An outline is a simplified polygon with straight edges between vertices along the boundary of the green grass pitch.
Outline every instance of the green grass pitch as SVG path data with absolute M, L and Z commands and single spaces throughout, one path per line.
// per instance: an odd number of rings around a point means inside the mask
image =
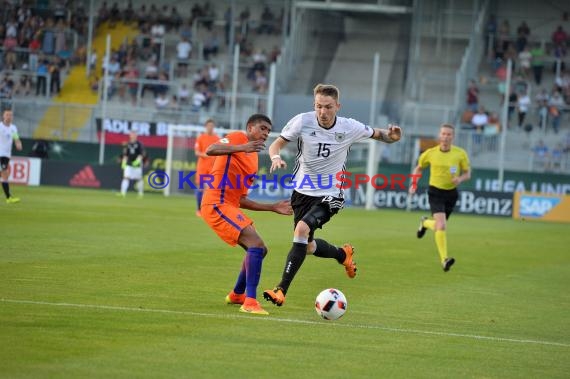
M 286 304 L 281 309 L 262 301 L 270 316 L 249 316 L 238 312 L 238 307 L 224 304 L 224 296 L 232 288 L 243 256 L 241 249 L 224 245 L 195 214 L 194 197 L 165 198 L 153 193 L 138 201 L 132 191 L 126 199 L 117 198 L 111 191 L 16 187 L 12 191 L 23 199 L 19 204 L 0 203 L 0 378 L 126 378 L 526 378 L 568 378 L 570 371 L 570 231 L 569 225 L 453 215 L 448 228 L 449 251 L 458 261 L 449 273 L 443 273 L 439 265 L 432 233 L 420 240 L 414 236 L 420 214 L 386 210 L 368 212 L 358 209 L 345 209 L 316 235 L 337 244 L 354 243 L 359 271 L 354 281 L 347 278 L 342 267 L 333 261 L 308 256 L 289 292 Z M 270 213 L 250 212 L 271 251 L 264 263 L 259 294 L 278 283 L 292 236 L 291 218 Z M 348 311 L 342 319 L 332 322 L 320 319 L 314 310 L 315 295 L 329 286 L 341 289 L 348 298 Z

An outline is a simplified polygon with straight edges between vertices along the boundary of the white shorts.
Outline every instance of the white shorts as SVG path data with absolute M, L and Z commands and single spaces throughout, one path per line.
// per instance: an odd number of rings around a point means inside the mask
M 127 166 L 125 167 L 123 176 L 128 179 L 133 180 L 141 180 L 142 178 L 142 171 L 143 173 L 142 167 L 139 167 Z

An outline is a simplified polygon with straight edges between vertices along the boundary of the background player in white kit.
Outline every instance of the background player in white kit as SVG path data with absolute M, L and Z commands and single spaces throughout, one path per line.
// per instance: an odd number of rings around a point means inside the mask
M 143 197 L 144 184 L 142 180 L 143 168 L 142 169 L 144 154 L 144 148 L 141 142 L 137 140 L 137 131 L 130 131 L 129 136 L 129 141 L 123 151 L 122 157 L 123 179 L 121 183 L 121 189 L 120 196 L 125 197 L 131 180 L 135 181 L 135 187 L 138 191 L 139 198 Z
M 287 257 L 281 281 L 275 288 L 264 292 L 264 298 L 278 306 L 282 305 L 292 280 L 304 261 L 306 254 L 312 254 L 318 257 L 335 259 L 344 266 L 348 276 L 353 279 L 356 274 L 356 266 L 353 260 L 354 249 L 352 245 L 345 244 L 340 248 L 332 245 L 321 239 L 314 239 L 314 231 L 323 225 L 344 206 L 344 191 L 342 187 L 344 182 L 339 180 L 337 173 L 344 171 L 349 149 L 352 144 L 369 138 L 388 143 L 397 142 L 401 137 L 401 130 L 399 126 L 390 124 L 387 129 L 370 128 L 357 120 L 335 116 L 340 108 L 338 88 L 332 85 L 318 84 L 314 89 L 314 111 L 300 114 L 292 118 L 283 129 L 280 136 L 268 147 L 272 163 L 270 171 L 286 167 L 286 163 L 279 155 L 280 150 L 289 142 L 297 142 L 298 150 L 296 163 L 293 174 L 295 178 L 310 178 L 311 183 L 326 183 L 326 189 L 315 186 L 305 186 L 294 189 L 290 202 L 294 212 L 294 232 L 293 245 Z M 333 184 L 329 185 L 331 176 Z
M 12 123 L 13 117 L 13 113 L 10 109 L 3 112 L 3 118 L 0 127 L 0 174 L 3 190 L 6 197 L 6 203 L 16 203 L 21 200 L 19 198 L 11 196 L 8 180 L 9 176 L 9 163 L 12 151 L 13 142 L 17 150 L 22 151 L 22 145 L 18 135 L 17 127 Z

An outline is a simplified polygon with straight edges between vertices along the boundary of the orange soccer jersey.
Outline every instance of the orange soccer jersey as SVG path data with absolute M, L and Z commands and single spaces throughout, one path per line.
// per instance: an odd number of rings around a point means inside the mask
M 247 195 L 248 188 L 253 182 L 253 177 L 258 171 L 258 154 L 254 152 L 250 153 L 240 152 L 229 155 L 217 156 L 209 174 L 213 176 L 213 182 L 204 184 L 204 195 L 202 201 L 201 214 L 206 223 L 217 233 L 219 237 L 232 246 L 237 244 L 241 230 L 253 223 L 239 208 L 241 197 Z M 242 132 L 232 132 L 219 142 L 234 145 L 240 145 L 248 143 L 248 137 Z
M 207 148 L 211 145 L 219 141 L 220 137 L 216 134 L 210 135 L 203 133 L 196 140 L 195 147 L 195 151 L 198 152 L 205 153 Z M 214 162 L 216 157 L 199 157 L 197 161 L 196 178 L 199 178 L 201 175 L 208 174 Z

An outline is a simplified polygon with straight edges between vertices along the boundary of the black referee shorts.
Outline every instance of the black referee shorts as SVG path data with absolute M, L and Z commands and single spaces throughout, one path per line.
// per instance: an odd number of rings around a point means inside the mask
M 2 156 L 1 158 L 0 156 L 0 171 L 2 171 L 7 170 L 9 166 L 10 159 L 11 158 Z
M 446 213 L 446 219 L 448 219 L 452 212 L 458 199 L 458 192 L 456 188 L 451 190 L 446 190 L 437 188 L 433 186 L 429 186 L 428 191 L 428 196 L 430 207 L 432 214 L 437 213 Z
M 344 199 L 330 196 L 310 196 L 293 191 L 291 198 L 291 204 L 294 214 L 294 227 L 296 227 L 297 223 L 303 219 L 305 219 L 308 224 L 313 224 L 309 236 L 309 241 L 313 241 L 314 232 L 316 228 L 320 228 L 331 219 L 331 217 L 344 207 Z M 315 223 L 307 222 L 308 219 L 314 219 Z

